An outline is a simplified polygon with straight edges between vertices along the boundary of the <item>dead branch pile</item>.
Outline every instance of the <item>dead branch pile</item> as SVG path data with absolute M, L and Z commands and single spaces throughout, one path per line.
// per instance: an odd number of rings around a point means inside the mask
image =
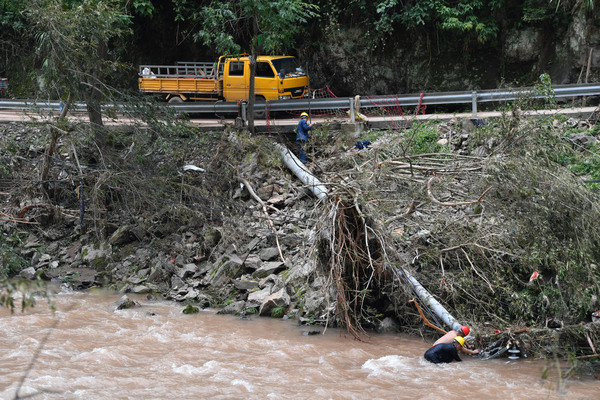
M 543 122 L 513 121 L 490 128 L 487 134 L 497 139 L 486 138 L 485 154 L 479 157 L 450 152 L 407 154 L 408 134 L 382 138 L 368 150 L 350 151 L 345 159 L 324 160 L 319 167 L 327 177 L 323 179 L 340 194 L 326 217 L 329 222 L 331 284 L 347 294 L 338 295 L 338 312 L 349 327 L 359 327 L 361 311 L 353 308 L 356 304 L 365 305 L 356 296 L 374 288 L 369 279 L 373 276 L 384 276 L 387 268 L 404 265 L 457 318 L 476 327 L 483 333 L 523 325 L 543 328 L 557 324 L 564 326 L 589 321 L 589 313 L 598 307 L 599 286 L 598 261 L 600 208 L 597 195 L 590 191 L 571 173 L 554 162 L 547 143 L 555 136 L 549 134 Z M 368 293 L 372 297 L 395 295 L 393 315 L 407 328 L 422 326 L 422 320 L 410 302 L 411 294 L 401 281 L 388 281 L 378 287 L 379 293 Z M 374 258 L 377 268 L 368 259 L 368 247 L 356 247 L 361 241 L 366 244 L 367 238 L 376 240 L 381 249 Z M 390 303 L 380 303 L 379 316 L 390 315 Z M 542 279 L 530 280 L 532 273 L 537 271 Z M 354 230 L 361 225 L 360 235 Z

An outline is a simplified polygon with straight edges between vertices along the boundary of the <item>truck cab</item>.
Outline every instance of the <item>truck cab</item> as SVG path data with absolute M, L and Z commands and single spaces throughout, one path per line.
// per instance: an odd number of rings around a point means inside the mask
M 294 99 L 305 97 L 309 92 L 309 78 L 295 57 L 289 56 L 258 56 L 256 61 L 255 94 L 257 100 L 271 100 Z M 227 101 L 247 100 L 249 96 L 250 78 L 250 60 L 249 56 L 239 57 L 228 57 L 222 56 L 219 60 L 217 69 L 222 86 L 222 97 Z

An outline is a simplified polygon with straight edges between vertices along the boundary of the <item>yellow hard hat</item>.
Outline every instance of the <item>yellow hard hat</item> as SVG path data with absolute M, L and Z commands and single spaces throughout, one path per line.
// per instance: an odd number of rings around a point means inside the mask
M 464 347 L 465 340 L 464 338 L 460 336 L 456 336 L 454 339 L 454 341 L 458 342 L 460 345 Z
M 307 117 L 308 119 L 309 115 L 305 112 L 301 113 L 301 119 L 303 117 Z

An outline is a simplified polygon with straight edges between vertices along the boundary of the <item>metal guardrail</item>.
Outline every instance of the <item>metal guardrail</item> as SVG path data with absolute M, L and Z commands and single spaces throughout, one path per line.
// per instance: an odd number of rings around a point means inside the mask
M 405 95 L 365 96 L 360 98 L 360 108 L 364 109 L 397 106 L 415 106 L 419 104 L 428 105 L 463 104 L 471 103 L 473 116 L 476 116 L 478 103 L 512 101 L 525 96 L 536 98 L 544 98 L 548 96 L 540 93 L 534 88 L 515 88 L 513 89 L 503 89 L 476 91 L 432 93 Z M 349 110 L 351 121 L 355 121 L 356 110 L 354 97 L 336 98 L 281 100 L 255 103 L 255 111 L 259 112 L 270 111 L 293 111 L 324 110 Z M 240 113 L 244 117 L 247 113 L 247 102 L 240 103 L 217 101 L 213 103 L 198 103 L 166 104 L 180 112 L 206 114 L 215 114 Z M 552 87 L 555 99 L 600 95 L 600 82 L 589 84 L 563 85 Z M 26 101 L 0 100 L 0 109 L 31 109 L 59 111 L 63 104 L 59 101 Z M 77 103 L 71 106 L 73 111 L 85 111 L 85 104 Z M 123 107 L 106 105 L 106 108 Z

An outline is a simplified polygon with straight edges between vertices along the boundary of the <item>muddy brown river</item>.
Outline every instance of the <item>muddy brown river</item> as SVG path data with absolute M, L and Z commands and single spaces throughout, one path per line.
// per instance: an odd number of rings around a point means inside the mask
M 424 360 L 423 354 L 432 344 L 419 338 L 396 335 L 373 335 L 368 343 L 358 341 L 338 330 L 328 329 L 325 334 L 307 335 L 312 328 L 297 325 L 297 321 L 254 317 L 246 320 L 205 311 L 191 315 L 182 314 L 183 304 L 134 298 L 143 305 L 135 309 L 115 311 L 114 303 L 121 297 L 117 294 L 64 293 L 55 296 L 57 311 L 53 314 L 42 300 L 33 310 L 12 314 L 0 307 L 0 399 L 13 399 L 19 389 L 19 396 L 37 399 L 357 399 L 568 399 L 599 399 L 600 385 L 597 380 L 560 379 L 555 363 L 530 359 L 482 361 L 473 356 L 462 356 L 463 362 L 436 366 Z

